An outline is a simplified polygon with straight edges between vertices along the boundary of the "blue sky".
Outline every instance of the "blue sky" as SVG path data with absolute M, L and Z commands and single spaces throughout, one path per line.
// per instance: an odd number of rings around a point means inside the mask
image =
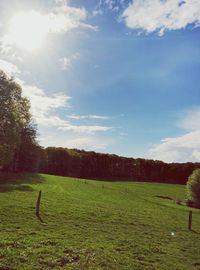
M 44 146 L 59 146 L 106 152 L 126 156 L 150 158 L 173 162 L 200 161 L 200 27 L 200 2 L 193 0 L 182 1 L 178 0 L 137 0 L 131 1 L 115 0 L 77 0 L 27 1 L 17 0 L 7 1 L 1 0 L 0 5 L 0 67 L 19 81 L 23 89 L 23 94 L 29 98 L 31 102 L 33 115 L 38 125 L 39 137 L 40 144 Z

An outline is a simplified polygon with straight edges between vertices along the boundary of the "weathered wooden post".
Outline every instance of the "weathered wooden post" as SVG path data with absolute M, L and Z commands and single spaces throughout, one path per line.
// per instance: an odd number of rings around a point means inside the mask
M 190 209 L 189 213 L 188 222 L 188 230 L 191 230 L 192 228 L 192 212 Z
M 39 216 L 40 214 L 40 206 L 41 196 L 41 192 L 42 192 L 40 189 L 38 196 L 36 207 L 36 216 Z

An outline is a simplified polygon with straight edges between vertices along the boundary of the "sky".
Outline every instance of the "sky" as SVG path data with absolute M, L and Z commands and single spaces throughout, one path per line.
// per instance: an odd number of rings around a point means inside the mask
M 168 162 L 200 162 L 200 4 L 200 0 L 63 0 L 9 0 L 0 0 L 0 68 L 19 82 L 23 90 L 23 95 L 29 98 L 31 103 L 31 111 L 38 128 L 38 141 L 43 147 L 51 146 L 75 148 L 107 153 L 136 158 L 140 157 Z

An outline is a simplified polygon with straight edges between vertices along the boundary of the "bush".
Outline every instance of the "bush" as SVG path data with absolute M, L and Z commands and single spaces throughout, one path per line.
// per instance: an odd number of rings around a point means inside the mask
M 189 199 L 193 201 L 196 205 L 196 206 L 200 206 L 200 169 L 195 169 L 192 174 L 189 176 L 187 184 L 187 191 Z

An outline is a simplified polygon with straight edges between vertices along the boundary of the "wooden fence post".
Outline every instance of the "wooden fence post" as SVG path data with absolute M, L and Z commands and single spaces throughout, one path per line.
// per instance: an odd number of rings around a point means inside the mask
M 39 191 L 37 202 L 36 207 L 36 216 L 39 216 L 40 214 L 40 206 L 41 196 L 41 192 L 43 191 Z
M 190 209 L 189 213 L 188 222 L 188 230 L 191 230 L 192 228 L 192 212 Z

